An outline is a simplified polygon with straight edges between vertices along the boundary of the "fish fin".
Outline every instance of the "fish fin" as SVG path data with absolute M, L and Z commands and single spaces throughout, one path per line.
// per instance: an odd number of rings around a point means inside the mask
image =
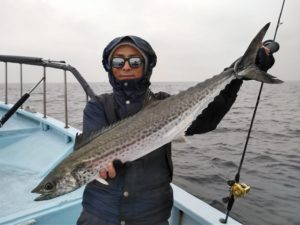
M 250 65 L 255 64 L 257 53 L 262 44 L 263 39 L 270 25 L 270 23 L 267 23 L 258 33 L 253 39 L 248 47 L 246 51 L 240 60 L 239 64 L 243 66 L 245 68 Z
M 105 185 L 109 185 L 109 183 L 104 179 L 98 176 L 95 180 Z
M 248 79 L 259 81 L 266 83 L 273 84 L 279 84 L 284 82 L 272 75 L 268 74 L 268 73 L 261 70 L 256 66 L 254 65 L 250 65 L 244 70 L 240 72 L 238 76 Z
M 181 134 L 179 135 L 173 139 L 173 142 L 180 143 L 188 143 L 188 141 L 184 135 L 185 134 Z
M 74 151 L 78 150 L 80 147 L 84 145 L 84 138 L 82 133 L 78 134 L 80 133 L 76 133 L 74 148 Z
M 87 135 L 83 133 L 76 133 L 74 148 L 74 152 L 75 151 L 79 149 L 83 146 L 85 145 L 98 136 L 99 136 L 99 134 L 103 132 L 104 128 L 102 129 L 101 129 L 91 133 L 92 134 Z
M 238 60 L 237 61 L 234 66 L 234 70 L 236 74 L 236 77 L 240 79 L 243 78 L 260 81 L 263 82 L 273 84 L 277 84 L 282 83 L 284 82 L 271 75 L 261 70 L 257 67 L 255 66 L 255 62 L 258 50 L 259 50 L 262 44 L 263 39 L 271 23 L 267 23 L 258 33 L 251 42 L 243 56 Z
M 88 167 L 90 166 L 84 162 L 83 162 L 79 164 L 71 171 L 71 175 L 75 178 L 78 183 L 81 183 L 82 177 L 84 177 L 86 173 L 87 170 L 88 172 Z M 104 179 L 100 177 L 99 176 L 97 172 L 97 177 L 94 179 L 101 183 L 105 185 L 109 185 L 109 183 Z M 92 170 L 91 167 L 90 169 Z

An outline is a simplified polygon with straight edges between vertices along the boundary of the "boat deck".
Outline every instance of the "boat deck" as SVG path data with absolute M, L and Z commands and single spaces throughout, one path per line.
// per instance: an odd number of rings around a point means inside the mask
M 23 110 L 19 110 L 16 114 L 12 116 L 0 130 L 0 140 L 1 138 L 0 147 L 0 164 L 7 164 L 22 169 L 36 171 L 39 175 L 39 177 L 43 177 L 45 173 L 46 173 L 63 158 L 72 151 L 74 143 L 73 140 L 77 132 L 81 132 L 73 128 L 64 129 L 62 123 L 51 118 L 44 119 L 40 113 L 34 113 Z M 0 117 L 7 111 L 0 107 Z M 8 104 L 6 108 L 10 108 Z
M 74 138 L 78 130 L 71 128 L 65 129 L 64 124 L 51 118 L 44 119 L 42 114 L 29 112 L 21 110 L 14 114 L 0 130 L 0 183 L 1 187 L 0 198 L 0 224 L 11 224 L 17 224 L 17 221 L 26 221 L 30 219 L 28 215 L 35 214 L 42 214 L 52 208 L 55 209 L 58 205 L 62 205 L 66 206 L 68 202 L 78 203 L 72 213 L 76 210 L 76 214 L 79 215 L 81 208 L 80 201 L 81 203 L 82 188 L 70 194 L 52 200 L 41 202 L 35 202 L 36 194 L 32 194 L 31 191 L 56 164 L 73 150 Z M 4 115 L 11 106 L 0 103 L 0 118 Z M 52 224 L 50 219 L 47 224 Z M 73 219 L 75 224 L 76 218 Z

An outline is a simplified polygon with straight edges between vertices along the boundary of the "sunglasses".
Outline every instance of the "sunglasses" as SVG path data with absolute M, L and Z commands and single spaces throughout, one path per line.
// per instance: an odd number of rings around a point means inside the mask
M 113 68 L 122 69 L 125 64 L 125 63 L 127 60 L 131 68 L 138 68 L 143 65 L 143 58 L 135 56 L 133 57 L 126 58 L 120 57 L 113 57 L 111 61 L 111 64 Z

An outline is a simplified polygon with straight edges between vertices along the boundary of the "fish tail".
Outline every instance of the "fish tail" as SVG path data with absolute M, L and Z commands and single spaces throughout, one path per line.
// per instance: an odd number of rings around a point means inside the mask
M 267 23 L 258 33 L 251 42 L 243 56 L 235 63 L 234 68 L 235 73 L 237 78 L 249 79 L 250 80 L 255 80 L 266 83 L 275 84 L 283 83 L 284 82 L 274 76 L 269 74 L 258 68 L 255 64 L 257 53 L 261 46 L 262 42 L 263 39 L 271 23 Z

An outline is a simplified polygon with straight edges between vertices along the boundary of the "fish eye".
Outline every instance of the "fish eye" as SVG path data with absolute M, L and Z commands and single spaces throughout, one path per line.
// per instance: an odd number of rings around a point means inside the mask
M 52 190 L 54 186 L 52 183 L 49 182 L 45 184 L 44 187 L 46 190 Z

